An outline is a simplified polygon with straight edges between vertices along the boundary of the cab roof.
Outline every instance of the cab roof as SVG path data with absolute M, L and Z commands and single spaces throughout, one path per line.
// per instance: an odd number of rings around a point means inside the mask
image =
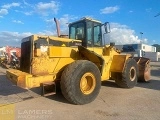
M 77 21 L 71 23 L 68 25 L 76 23 L 83 21 L 91 21 L 102 24 L 101 21 L 96 20 L 92 18 L 87 17 L 83 17 L 83 18 Z

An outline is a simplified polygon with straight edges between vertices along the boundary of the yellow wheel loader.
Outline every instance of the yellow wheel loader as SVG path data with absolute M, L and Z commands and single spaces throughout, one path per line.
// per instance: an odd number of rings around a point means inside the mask
M 101 86 L 101 82 L 111 79 L 115 80 L 116 84 L 124 88 L 133 88 L 136 84 L 138 80 L 148 81 L 150 76 L 149 65 L 150 60 L 146 58 L 133 58 L 130 54 L 122 55 L 119 50 L 114 47 L 114 43 L 110 43 L 110 45 L 102 45 L 102 28 L 105 28 L 105 33 L 109 33 L 109 24 L 107 21 L 104 25 L 99 21 L 89 18 L 85 18 L 78 21 L 69 24 L 69 35 L 67 39 L 65 35 L 60 35 L 59 28 L 57 26 L 58 36 L 59 37 L 37 35 L 33 35 L 22 39 L 21 48 L 21 55 L 20 70 L 11 69 L 7 71 L 7 77 L 18 86 L 27 89 L 39 87 L 43 84 L 53 82 L 55 85 L 57 81 L 60 81 L 60 85 L 62 93 L 66 99 L 70 102 L 74 104 L 86 104 L 92 102 L 96 98 L 99 93 Z

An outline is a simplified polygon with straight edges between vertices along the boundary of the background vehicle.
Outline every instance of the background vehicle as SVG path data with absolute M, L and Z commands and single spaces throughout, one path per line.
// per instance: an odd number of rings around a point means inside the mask
M 83 19 L 69 24 L 69 38 L 63 38 L 60 34 L 59 27 L 57 27 L 58 35 L 60 37 L 34 35 L 27 37 L 22 40 L 21 49 L 21 57 L 20 70 L 8 70 L 7 73 L 8 78 L 19 86 L 23 88 L 29 88 L 38 87 L 42 84 L 48 82 L 53 82 L 60 81 L 61 90 L 65 98 L 69 101 L 74 104 L 85 104 L 93 101 L 97 96 L 99 92 L 101 85 L 101 81 L 105 81 L 111 78 L 115 80 L 116 84 L 122 87 L 127 88 L 131 88 L 135 86 L 138 80 L 139 76 L 139 72 L 143 73 L 142 74 L 143 80 L 145 81 L 149 80 L 149 59 L 138 58 L 134 59 L 130 54 L 121 55 L 119 51 L 115 48 L 113 42 L 109 45 L 102 45 L 102 27 L 103 25 L 107 34 L 109 31 L 109 24 L 107 23 L 103 24 L 99 21 L 88 18 Z M 139 65 L 143 59 L 144 70 L 143 71 L 139 71 Z
M 5 46 L 7 47 L 3 47 L 3 50 L 2 48 L 1 52 L 3 56 L 2 58 L 1 56 L 1 66 L 7 68 L 12 68 L 19 69 L 20 63 L 21 49 L 17 47 Z

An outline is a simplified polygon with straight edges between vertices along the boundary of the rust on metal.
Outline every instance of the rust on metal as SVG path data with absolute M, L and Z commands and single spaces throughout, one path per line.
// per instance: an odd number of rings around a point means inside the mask
M 150 59 L 142 57 L 134 57 L 134 58 L 136 61 L 138 66 L 139 72 L 138 77 L 138 81 L 146 82 L 150 80 Z
M 35 75 L 45 75 L 49 74 L 49 71 L 53 71 L 54 67 L 52 63 L 54 63 L 54 59 L 49 59 L 49 57 L 47 56 L 43 56 L 39 57 L 36 57 L 32 59 L 32 74 Z

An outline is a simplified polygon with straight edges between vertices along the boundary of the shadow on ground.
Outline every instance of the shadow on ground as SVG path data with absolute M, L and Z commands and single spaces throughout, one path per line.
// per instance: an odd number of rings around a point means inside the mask
M 47 96 L 46 98 L 57 101 L 58 102 L 66 103 L 67 104 L 72 104 L 70 102 L 65 99 L 61 92 L 56 92 L 58 93 L 52 96 Z
M 143 82 L 138 82 L 138 84 L 136 86 L 138 87 L 150 89 L 155 90 L 160 90 L 160 80 L 152 80 L 154 79 L 150 80 L 150 81 L 145 83 Z
M 0 104 L 7 104 L 14 103 L 30 99 L 34 98 L 39 97 L 42 95 L 42 91 L 41 87 L 35 88 L 33 88 L 29 90 L 23 89 L 15 85 L 10 81 L 7 79 L 6 75 L 0 75 Z M 60 90 L 60 86 L 57 86 L 57 93 L 54 95 L 47 96 L 46 98 L 60 102 L 66 103 L 70 104 L 63 96 Z
M 160 67 L 156 65 L 156 67 L 152 67 L 151 70 L 151 80 L 150 81 L 146 83 L 142 82 L 139 82 L 137 85 L 137 87 L 140 87 L 154 90 L 160 90 Z
M 152 79 L 148 82 L 138 82 L 136 86 L 137 87 L 139 87 L 149 89 L 156 90 L 160 90 L 160 80 Z M 120 87 L 113 81 L 115 80 L 107 80 L 109 81 L 104 81 L 102 82 L 102 86 L 110 87 L 115 88 L 125 89 Z
M 104 86 L 116 88 L 121 88 L 113 81 L 115 80 L 110 80 L 106 81 L 103 81 L 101 85 Z
M 0 75 L 0 95 L 7 96 L 12 94 L 16 94 L 24 92 L 28 91 L 27 90 L 20 88 L 10 82 L 6 77 L 6 75 Z
M 59 83 L 56 87 L 56 94 L 47 96 L 43 96 L 46 98 L 56 101 L 64 103 L 70 104 L 64 97 L 61 92 Z M 37 94 L 42 95 L 42 88 L 40 87 L 36 88 L 29 89 L 32 91 L 36 93 Z M 48 90 L 51 91 L 53 90 Z
M 41 96 L 42 91 L 40 87 L 31 89 L 30 90 L 26 90 L 16 86 L 16 85 L 13 84 L 7 79 L 5 74 L 1 74 L 3 75 L 0 75 L 0 103 L 14 103 L 18 101 L 21 101 L 33 98 L 40 96 Z M 159 68 L 151 70 L 152 80 L 147 83 L 141 82 L 138 83 L 137 86 L 138 87 L 149 89 L 158 90 L 160 90 L 160 78 L 159 80 L 160 72 L 160 68 Z M 63 96 L 60 90 L 60 85 L 58 85 L 57 88 L 57 93 L 54 95 L 47 96 L 46 98 L 56 101 L 64 103 L 70 104 Z M 124 88 L 120 88 L 113 80 L 108 80 L 110 81 L 104 81 L 102 82 L 102 86 L 105 86 L 119 89 L 123 89 Z
M 160 78 L 160 68 L 156 69 L 158 70 L 151 70 L 151 75 L 154 76 L 159 76 Z

